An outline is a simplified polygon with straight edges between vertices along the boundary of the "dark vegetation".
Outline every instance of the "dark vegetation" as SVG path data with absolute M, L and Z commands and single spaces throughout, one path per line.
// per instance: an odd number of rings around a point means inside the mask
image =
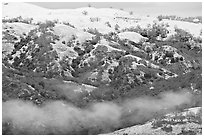
M 149 41 L 153 43 L 153 42 L 157 41 L 157 37 L 160 36 L 162 37 L 160 38 L 166 38 L 167 34 L 169 33 L 167 29 L 165 28 L 169 25 L 167 24 L 160 24 L 162 25 L 155 23 L 154 24 L 149 26 L 148 28 L 144 29 L 139 26 L 134 27 L 130 28 L 127 28 L 121 31 L 129 31 L 136 32 L 140 34 L 145 37 L 149 38 Z
M 9 56 L 2 61 L 5 66 L 5 70 L 12 71 L 3 74 L 13 75 L 12 73 L 17 73 L 15 74 L 17 77 L 19 72 L 21 76 L 22 75 L 30 76 L 26 78 L 26 80 L 28 85 L 34 85 L 34 89 L 40 90 L 45 89 L 46 85 L 45 80 L 40 80 L 38 79 L 49 78 L 55 78 L 61 80 L 69 80 L 80 83 L 84 83 L 94 85 L 98 87 L 95 91 L 90 94 L 88 98 L 89 102 L 92 100 L 114 100 L 119 98 L 135 96 L 148 95 L 154 96 L 161 92 L 165 90 L 176 90 L 181 87 L 184 88 L 189 88 L 191 82 L 196 83 L 196 89 L 201 90 L 201 76 L 198 75 L 201 73 L 201 68 L 196 68 L 196 71 L 192 67 L 192 72 L 184 74 L 183 75 L 181 70 L 173 71 L 177 74 L 182 74 L 177 77 L 166 80 L 161 79 L 156 76 L 157 70 L 155 73 L 155 70 L 148 68 L 141 82 L 136 76 L 140 73 L 136 70 L 126 69 L 131 65 L 132 61 L 130 59 L 122 60 L 121 56 L 122 57 L 127 54 L 134 54 L 144 59 L 144 55 L 135 52 L 131 50 L 127 47 L 132 44 L 135 46 L 141 47 L 140 45 L 132 43 L 126 44 L 126 41 L 120 41 L 118 42 L 117 38 L 115 39 L 126 52 L 116 52 L 112 54 L 107 54 L 105 47 L 101 46 L 101 49 L 97 49 L 93 52 L 96 56 L 98 60 L 92 63 L 89 68 L 85 63 L 84 67 L 78 67 L 84 55 L 89 53 L 94 48 L 93 45 L 97 44 L 100 39 L 97 36 L 102 34 L 95 32 L 96 38 L 83 44 L 83 47 L 85 47 L 85 51 L 83 51 L 79 48 L 75 47 L 74 50 L 80 55 L 76 59 L 72 60 L 72 64 L 66 63 L 66 59 L 59 63 L 62 65 L 62 70 L 56 67 L 53 61 L 58 59 L 56 51 L 53 50 L 50 44 L 55 42 L 53 41 L 59 38 L 46 30 L 50 29 L 55 25 L 51 22 L 48 22 L 40 25 L 39 29 L 36 29 L 30 32 L 26 38 L 22 38 L 20 42 L 15 43 L 13 52 Z M 98 67 L 98 66 L 105 57 L 110 59 L 114 59 L 119 60 L 119 66 L 115 67 L 113 71 L 109 71 L 111 82 L 109 87 L 100 82 L 92 83 L 86 79 L 82 80 L 81 78 L 88 72 L 90 72 Z M 201 56 L 201 51 L 199 55 L 194 49 L 189 50 L 187 41 L 180 41 L 180 38 L 193 37 L 187 33 L 183 33 L 183 30 L 178 30 L 177 41 L 172 40 L 166 41 L 159 41 L 155 40 L 155 44 L 159 47 L 166 44 L 177 48 L 184 55 L 188 55 L 192 60 L 195 59 L 199 60 Z M 73 78 L 64 76 L 64 71 L 71 68 L 75 69 L 72 72 Z M 159 35 L 164 31 L 158 30 L 158 26 L 154 25 L 149 31 L 157 30 L 157 34 L 153 37 L 155 37 Z M 12 55 L 16 53 L 19 49 L 23 49 L 24 52 L 21 53 L 19 57 L 13 57 Z M 155 88 L 150 91 L 148 82 L 152 82 Z M 129 83 L 128 75 L 131 75 L 134 80 L 132 83 Z M 6 62 L 11 59 L 15 60 L 11 66 Z M 138 28 L 133 30 L 142 34 L 145 33 Z M 44 33 L 38 37 L 34 34 L 39 31 Z M 32 59 L 26 59 L 27 55 L 32 55 Z M 38 44 L 40 46 L 35 48 L 34 44 Z M 160 66 L 165 67 L 165 65 L 161 62 Z M 10 67 L 15 68 L 15 72 L 11 69 L 9 69 Z M 44 82 L 35 82 L 35 79 Z M 29 79 L 33 79 L 33 82 L 29 82 Z M 149 33 L 147 37 L 151 38 Z M 46 69 L 48 68 L 53 68 L 50 70 Z M 145 70 L 144 67 L 140 69 Z M 47 53 L 45 56 L 45 50 Z M 107 38 L 111 37 L 106 36 Z
M 202 17 L 201 16 L 193 17 L 179 17 L 175 15 L 172 15 L 168 16 L 170 15 L 163 16 L 165 15 L 160 15 L 157 17 L 159 20 L 160 21 L 163 19 L 175 20 L 180 21 L 190 22 L 197 23 L 202 23 Z M 199 21 L 196 22 L 193 20 L 197 19 Z
M 15 18 L 9 19 L 2 19 L 2 23 L 8 23 L 19 22 L 28 24 L 32 24 L 33 18 L 23 18 L 20 16 Z
M 63 58 L 59 63 L 61 67 L 60 68 L 56 62 L 59 58 L 52 46 L 59 37 L 53 34 L 50 30 L 56 25 L 52 22 L 40 23 L 39 28 L 29 32 L 27 36 L 23 38 L 18 42 L 14 42 L 14 50 L 3 59 L 2 60 L 2 80 L 2 98 L 3 102 L 12 99 L 18 98 L 24 100 L 29 100 L 33 102 L 37 105 L 41 105 L 45 102 L 51 100 L 63 100 L 73 104 L 78 107 L 83 108 L 87 107 L 90 103 L 108 101 L 112 101 L 120 104 L 123 100 L 136 97 L 147 96 L 155 97 L 162 92 L 172 90 L 175 92 L 181 89 L 191 89 L 191 83 L 195 84 L 193 88 L 199 90 L 196 92 L 191 91 L 194 95 L 194 103 L 187 107 L 201 106 L 202 102 L 201 96 L 202 84 L 202 70 L 201 61 L 202 51 L 199 46 L 195 47 L 188 40 L 193 40 L 201 44 L 203 40 L 194 39 L 192 35 L 180 29 L 176 29 L 177 34 L 170 39 L 166 41 L 157 40 L 157 36 L 165 38 L 168 32 L 164 25 L 159 25 L 155 24 L 148 29 L 142 29 L 138 26 L 134 28 L 127 29 L 122 31 L 133 31 L 139 33 L 143 36 L 149 38 L 148 43 L 155 43 L 155 50 L 144 50 L 142 43 L 137 44 L 133 42 L 120 40 L 114 33 L 106 35 L 103 35 L 96 30 L 90 29 L 86 31 L 97 36 L 94 39 L 83 43 L 84 51 L 79 47 L 75 46 L 74 50 L 78 53 L 78 57 L 72 60 L 69 58 Z M 63 81 L 70 81 L 80 84 L 86 84 L 98 87 L 91 92 L 84 91 L 76 96 L 76 98 L 65 96 L 56 85 L 63 83 Z M 95 81 L 91 81 L 85 76 L 97 69 L 100 75 L 107 66 L 105 61 L 116 60 L 120 65 L 108 70 L 110 82 L 102 82 L 100 77 Z M 162 47 L 164 45 L 168 45 L 176 48 L 183 58 L 174 58 L 172 53 L 166 53 L 162 60 L 152 60 L 151 54 Z M 134 55 L 158 65 L 160 67 L 168 69 L 171 73 L 149 67 L 146 61 L 142 60 L 138 63 L 144 64 L 145 67 L 142 66 L 137 69 L 131 69 L 131 65 L 134 59 L 130 58 L 124 58 L 125 55 Z M 112 47 L 121 49 L 125 51 L 115 51 L 107 52 L 107 46 L 101 45 L 96 48 L 93 47 L 99 42 L 101 36 L 112 42 L 118 43 L 118 45 L 111 44 Z M 94 56 L 95 54 L 96 59 L 89 62 L 89 65 L 82 62 L 88 55 L 89 57 L 92 50 Z M 166 72 L 169 75 L 178 74 L 178 76 L 167 79 L 161 78 L 156 74 L 165 75 Z M 184 59 L 194 63 L 193 67 L 187 68 L 183 63 Z M 3 20 L 3 22 L 23 22 L 24 20 L 20 17 L 14 20 Z M 12 126 L 5 123 L 3 125 L 5 135 L 9 133 L 8 127 Z M 70 70 L 72 77 L 66 76 L 65 72 Z M 171 127 L 163 127 L 163 130 L 167 131 L 171 131 Z M 141 52 L 133 50 L 133 47 L 141 48 Z M 155 123 L 154 127 L 160 127 L 163 121 L 160 123 Z M 43 32 L 40 36 L 35 35 L 38 32 Z M 166 64 L 167 60 L 171 61 L 170 65 Z M 142 77 L 140 71 L 146 72 Z M 15 54 L 20 51 L 19 56 L 15 56 Z M 12 65 L 7 62 L 13 60 Z M 186 70 L 190 70 L 191 71 L 185 74 Z M 155 89 L 149 89 L 152 85 Z M 88 14 L 83 11 L 84 16 Z M 182 134 L 187 134 L 185 130 Z M 6 37 L 10 39 L 14 38 Z M 130 83 L 130 77 L 132 80 Z M 72 63 L 70 64 L 70 59 Z M 131 126 L 127 124 L 126 126 Z

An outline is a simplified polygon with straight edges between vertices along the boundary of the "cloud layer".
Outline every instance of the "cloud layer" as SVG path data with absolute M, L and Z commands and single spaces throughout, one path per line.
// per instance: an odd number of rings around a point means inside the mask
M 110 132 L 114 129 L 119 127 L 124 124 L 122 119 L 133 122 L 139 122 L 145 119 L 151 118 L 154 114 L 166 110 L 172 109 L 180 105 L 185 104 L 190 104 L 192 99 L 192 95 L 186 91 L 182 91 L 177 93 L 169 92 L 161 94 L 156 98 L 151 97 L 147 97 L 137 98 L 129 100 L 125 100 L 121 105 L 115 103 L 109 102 L 105 102 L 92 104 L 86 108 L 77 108 L 71 104 L 60 101 L 56 101 L 48 102 L 41 106 L 36 106 L 30 102 L 19 100 L 11 100 L 3 103 L 2 106 L 3 107 L 2 114 L 3 123 L 9 122 L 13 125 L 11 129 L 13 134 L 96 134 L 101 133 Z

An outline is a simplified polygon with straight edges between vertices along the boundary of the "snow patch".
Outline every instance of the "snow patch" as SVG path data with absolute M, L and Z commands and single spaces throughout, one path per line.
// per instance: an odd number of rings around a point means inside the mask
M 125 40 L 126 39 L 132 41 L 136 43 L 140 43 L 139 42 L 147 40 L 148 38 L 143 37 L 143 36 L 138 33 L 134 32 L 121 32 L 123 33 L 119 33 L 118 35 L 120 39 Z

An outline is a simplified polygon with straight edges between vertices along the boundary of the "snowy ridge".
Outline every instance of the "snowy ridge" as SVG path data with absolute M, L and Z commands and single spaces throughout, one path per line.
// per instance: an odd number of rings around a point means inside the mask
M 137 15 L 131 15 L 127 12 L 119 10 L 106 8 L 97 9 L 92 7 L 88 7 L 75 9 L 56 9 L 58 10 L 48 9 L 42 8 L 31 4 L 25 3 L 8 3 L 7 5 L 3 5 L 3 13 L 2 17 L 6 19 L 8 18 L 12 18 L 21 16 L 24 18 L 33 18 L 33 22 L 36 22 L 50 20 L 57 20 L 60 22 L 69 22 L 70 24 L 74 24 L 76 28 L 81 30 L 91 28 L 95 28 L 100 32 L 104 34 L 106 34 L 110 32 L 113 32 L 115 28 L 115 25 L 119 25 L 119 29 L 124 29 L 128 27 L 133 27 L 139 25 L 143 28 L 147 28 L 148 26 L 149 25 L 154 23 L 154 22 L 158 20 L 154 17 L 145 17 Z M 200 33 L 202 28 L 202 24 L 198 24 L 186 22 L 167 20 L 165 20 L 160 23 L 168 23 L 169 25 L 168 29 L 171 33 L 168 35 L 173 35 L 175 26 L 182 29 L 187 30 L 191 33 L 196 37 L 200 36 Z M 106 25 L 107 21 L 111 25 L 109 26 Z

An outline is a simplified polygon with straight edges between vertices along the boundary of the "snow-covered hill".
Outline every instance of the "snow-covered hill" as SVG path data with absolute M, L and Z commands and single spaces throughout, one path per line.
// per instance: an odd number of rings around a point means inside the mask
M 67 102 L 81 108 L 85 108 L 91 104 L 108 101 L 120 103 L 125 99 L 144 96 L 157 97 L 161 92 L 172 91 L 177 92 L 183 89 L 188 89 L 195 99 L 191 107 L 201 106 L 202 76 L 202 39 L 201 35 L 202 29 L 202 24 L 189 22 L 170 20 L 159 20 L 155 17 L 151 17 L 138 16 L 137 14 L 131 15 L 125 11 L 108 8 L 103 8 L 99 9 L 91 7 L 87 7 L 75 9 L 60 9 L 56 10 L 43 8 L 27 3 L 3 3 L 2 6 L 2 71 L 2 82 L 3 102 L 15 99 L 30 101 L 39 106 L 43 105 L 47 102 L 55 100 Z M 138 125 L 129 133 L 129 128 L 115 132 L 112 134 L 175 134 L 165 131 L 160 127 L 156 129 L 152 129 L 152 120 L 141 126 Z M 185 124 L 178 128 L 180 132 L 185 125 L 193 127 L 195 123 Z M 5 129 L 13 125 L 8 122 Z M 200 129 L 200 124 L 195 125 Z M 145 127 L 148 132 L 143 131 Z M 11 131 L 3 130 L 8 133 Z M 165 127 L 169 131 L 169 127 Z
M 202 108 L 198 107 L 194 108 L 187 109 L 182 112 L 176 112 L 167 114 L 160 118 L 154 119 L 149 121 L 142 125 L 138 125 L 130 127 L 116 131 L 112 133 L 109 134 L 114 135 L 201 135 L 202 133 L 202 126 L 200 125 L 202 116 L 201 110 L 202 112 Z
M 139 25 L 142 27 L 146 27 L 149 25 L 153 24 L 157 19 L 153 17 L 146 17 L 137 15 L 130 15 L 129 12 L 119 10 L 115 9 L 105 8 L 98 9 L 91 7 L 82 8 L 74 9 L 56 9 L 58 10 L 48 9 L 42 8 L 31 4 L 23 3 L 9 3 L 6 5 L 3 4 L 2 13 L 3 13 L 2 17 L 6 19 L 11 18 L 18 17 L 20 16 L 24 18 L 33 18 L 33 22 L 40 22 L 48 20 L 56 20 L 60 22 L 65 22 L 69 23 L 73 25 L 78 29 L 82 30 L 90 28 L 96 28 L 99 32 L 103 33 L 107 33 L 112 32 L 115 30 L 115 26 L 118 25 L 119 29 L 123 29 L 133 27 Z M 164 23 L 168 23 L 169 25 L 169 30 L 173 31 L 172 30 L 176 26 L 183 29 L 187 30 L 191 33 L 196 37 L 200 35 L 200 32 L 202 28 L 202 24 L 197 24 L 186 22 L 165 20 Z

